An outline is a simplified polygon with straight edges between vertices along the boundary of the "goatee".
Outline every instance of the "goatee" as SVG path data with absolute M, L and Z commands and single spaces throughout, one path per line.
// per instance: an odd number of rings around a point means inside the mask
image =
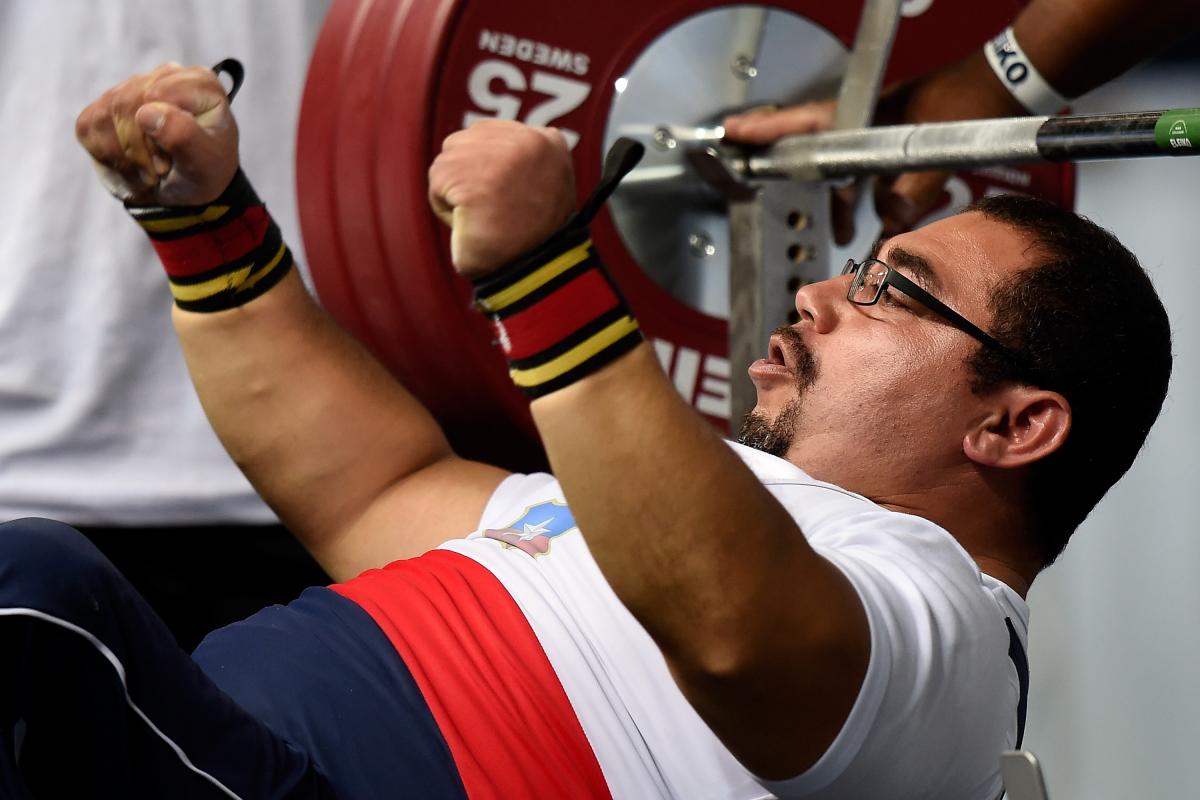
M 799 417 L 800 403 L 798 399 L 792 399 L 773 420 L 768 419 L 765 414 L 755 411 L 749 412 L 744 419 L 738 437 L 738 443 L 784 459 L 790 448 L 795 435 L 796 425 Z
M 794 440 L 801 411 L 801 398 L 805 391 L 815 384 L 818 374 L 817 364 L 810 350 L 796 330 L 789 326 L 782 326 L 773 333 L 782 339 L 782 345 L 787 351 L 795 379 L 796 396 L 789 400 L 773 420 L 757 410 L 749 412 L 743 421 L 738 436 L 739 443 L 784 459 Z

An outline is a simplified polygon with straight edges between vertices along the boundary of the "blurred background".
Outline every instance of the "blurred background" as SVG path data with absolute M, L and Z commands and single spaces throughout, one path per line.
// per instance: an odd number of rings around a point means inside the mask
M 1031 693 L 1025 747 L 1041 757 L 1053 800 L 1110 800 L 1195 797 L 1200 785 L 1200 681 L 1200 585 L 1195 578 L 1200 561 L 1200 522 L 1196 515 L 1196 480 L 1200 473 L 1200 323 L 1194 304 L 1200 293 L 1200 220 L 1196 212 L 1200 158 L 1163 158 L 1079 165 L 1077 210 L 1112 231 L 1139 256 L 1153 278 L 1173 323 L 1175 363 L 1171 387 L 1159 420 L 1141 457 L 1078 531 L 1059 562 L 1038 578 L 1031 591 Z M 1078 100 L 1073 107 L 1082 113 L 1200 106 L 1200 37 L 1190 41 Z

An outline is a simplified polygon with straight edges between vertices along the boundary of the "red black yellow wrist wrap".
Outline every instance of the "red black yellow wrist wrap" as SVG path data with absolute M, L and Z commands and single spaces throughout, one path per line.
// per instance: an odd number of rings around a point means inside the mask
M 292 267 L 293 259 L 275 223 L 239 168 L 229 187 L 210 205 L 181 207 L 127 206 L 128 211 L 148 235 L 167 273 L 171 291 L 177 305 L 187 310 L 205 312 L 219 311 L 242 305 L 259 296 L 278 283 Z
M 637 322 L 595 251 L 586 228 L 554 241 L 555 248 L 539 248 L 539 252 L 506 269 L 501 277 L 476 283 L 476 306 L 491 317 L 499 341 L 509 361 L 510 375 L 517 387 L 530 397 L 539 397 L 574 382 L 591 373 L 632 349 L 642 338 Z
M 634 167 L 644 151 L 640 144 L 622 137 L 609 149 L 600 182 L 580 210 L 568 222 L 529 254 L 474 283 L 476 307 L 491 317 L 500 344 L 509 360 L 510 375 L 518 388 L 532 399 L 548 394 L 600 369 L 636 346 L 643 338 L 625 300 L 593 248 L 588 225 L 624 175 Z

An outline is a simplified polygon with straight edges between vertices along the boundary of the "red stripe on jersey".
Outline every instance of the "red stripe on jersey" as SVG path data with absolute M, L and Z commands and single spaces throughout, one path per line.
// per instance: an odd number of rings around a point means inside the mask
M 470 798 L 611 798 L 604 776 L 566 695 L 528 621 L 498 579 L 478 563 L 460 554 L 436 549 L 420 557 L 392 563 L 385 568 L 367 571 L 348 583 L 329 587 L 361 606 L 382 629 L 407 665 L 447 742 Z
M 270 220 L 265 207 L 260 205 L 249 208 L 232 220 L 214 229 L 183 238 L 151 241 L 169 276 L 175 278 L 197 275 L 243 258 L 260 245 L 264 240 Z
M 617 305 L 619 298 L 600 270 L 592 268 L 525 309 L 501 320 L 497 325 L 503 325 L 509 346 L 505 355 L 511 360 L 528 358 L 565 339 L 581 327 Z

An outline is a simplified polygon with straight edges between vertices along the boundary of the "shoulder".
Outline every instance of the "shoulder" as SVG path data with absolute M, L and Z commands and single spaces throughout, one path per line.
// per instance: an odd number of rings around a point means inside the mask
M 1019 597 L 983 573 L 949 532 L 925 518 L 888 510 L 846 489 L 814 479 L 789 462 L 737 445 L 730 446 L 790 513 L 815 551 L 835 565 L 850 581 L 864 606 L 870 627 L 871 651 L 868 673 L 846 724 L 825 756 L 803 776 L 768 786 L 782 797 L 830 792 L 839 796 L 905 795 L 988 797 L 999 792 L 998 753 L 1015 742 L 1018 692 L 1015 669 L 1009 657 L 1008 617 L 1021 635 L 1027 622 L 1027 610 Z

